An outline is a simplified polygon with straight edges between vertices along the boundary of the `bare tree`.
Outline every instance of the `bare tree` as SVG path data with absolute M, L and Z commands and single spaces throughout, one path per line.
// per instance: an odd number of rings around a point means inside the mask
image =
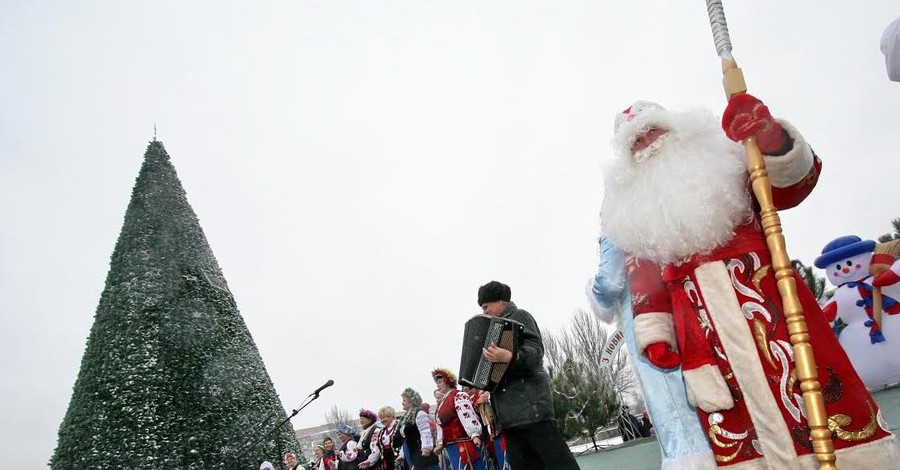
M 604 348 L 614 332 L 584 308 L 579 308 L 575 312 L 568 326 L 558 334 L 546 334 L 544 340 L 547 365 L 551 371 L 562 369 L 566 361 L 570 359 L 582 365 L 584 369 L 594 375 L 602 377 L 610 382 L 618 396 L 627 396 L 637 393 L 637 382 L 629 363 L 626 349 L 622 346 L 615 355 L 611 364 L 603 365 L 600 360 Z
M 345 424 L 354 428 L 353 419 L 353 415 L 347 410 L 341 408 L 334 404 L 326 414 L 326 422 L 333 427 L 339 424 Z

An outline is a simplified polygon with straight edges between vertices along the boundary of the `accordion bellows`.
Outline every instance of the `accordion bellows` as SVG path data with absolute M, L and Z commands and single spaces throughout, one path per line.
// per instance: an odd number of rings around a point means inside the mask
M 458 383 L 463 385 L 483 390 L 491 391 L 495 390 L 510 364 L 504 363 L 492 363 L 483 357 L 483 348 L 487 348 L 491 344 L 495 344 L 499 347 L 514 352 L 517 348 L 520 334 L 524 328 L 522 324 L 516 321 L 500 317 L 496 317 L 480 314 L 474 316 L 466 322 L 465 326 Z

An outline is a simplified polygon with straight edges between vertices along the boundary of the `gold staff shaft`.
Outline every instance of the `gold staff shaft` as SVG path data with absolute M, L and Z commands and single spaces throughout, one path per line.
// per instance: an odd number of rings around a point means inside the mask
M 773 201 L 771 186 L 763 157 L 758 147 L 755 136 L 743 140 L 747 158 L 747 166 L 754 194 L 760 206 L 760 217 L 775 272 L 777 287 L 781 297 L 791 344 L 793 348 L 797 376 L 802 392 L 813 449 L 821 470 L 837 470 L 836 461 L 831 433 L 828 428 L 827 415 L 807 326 L 797 292 L 797 287 L 782 231 L 781 222 Z M 722 58 L 723 84 L 728 98 L 747 91 L 742 72 L 733 59 Z

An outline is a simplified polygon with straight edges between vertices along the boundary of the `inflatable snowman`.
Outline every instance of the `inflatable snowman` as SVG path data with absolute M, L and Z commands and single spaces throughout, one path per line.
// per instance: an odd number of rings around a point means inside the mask
M 883 312 L 875 312 L 873 308 L 873 279 L 871 267 L 875 242 L 871 240 L 862 240 L 856 236 L 844 236 L 836 239 L 827 244 L 815 262 L 815 266 L 826 271 L 827 278 L 836 288 L 833 298 L 825 305 L 824 310 L 851 362 L 865 385 L 870 389 L 876 389 L 900 382 L 900 314 L 900 282 L 891 282 L 890 274 L 900 267 L 900 262 L 894 264 L 889 271 L 878 277 L 881 293 Z

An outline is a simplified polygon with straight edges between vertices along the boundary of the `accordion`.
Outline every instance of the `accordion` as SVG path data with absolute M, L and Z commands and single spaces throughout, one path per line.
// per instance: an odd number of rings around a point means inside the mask
M 463 343 L 459 376 L 459 384 L 487 391 L 494 391 L 510 364 L 504 363 L 492 363 L 483 356 L 483 348 L 487 348 L 492 343 L 501 348 L 511 351 L 515 351 L 518 345 L 519 337 L 524 327 L 521 323 L 508 319 L 480 314 L 474 316 L 466 322 Z

